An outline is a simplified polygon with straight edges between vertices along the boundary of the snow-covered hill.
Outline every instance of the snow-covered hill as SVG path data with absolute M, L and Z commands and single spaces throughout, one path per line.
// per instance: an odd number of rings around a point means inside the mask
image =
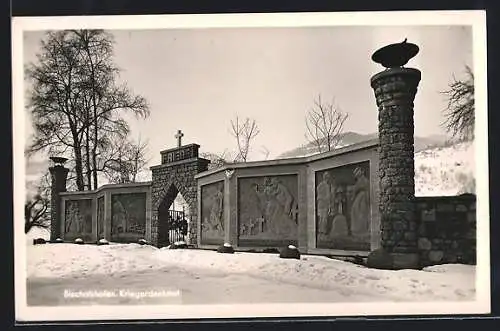
M 445 136 L 437 135 L 433 135 L 428 137 L 415 137 L 414 144 L 415 151 L 418 152 L 433 147 L 443 146 L 447 140 Z M 344 132 L 337 147 L 339 148 L 378 138 L 378 133 L 365 134 L 361 134 L 353 132 Z M 310 143 L 293 149 L 278 156 L 278 158 L 290 158 L 307 156 L 319 153 L 318 152 L 318 148 L 315 143 Z
M 448 196 L 466 193 L 475 193 L 475 155 L 474 142 L 463 142 L 446 147 L 440 147 L 421 151 L 415 154 L 415 186 L 416 196 Z
M 431 136 L 423 138 L 415 137 L 415 184 L 416 196 L 448 196 L 457 195 L 465 193 L 475 193 L 475 168 L 474 163 L 475 157 L 474 142 L 447 143 L 445 138 L 441 136 Z M 358 143 L 376 138 L 376 134 L 363 135 L 351 132 L 346 132 L 343 137 L 338 148 Z M 297 148 L 282 154 L 280 158 L 287 158 L 307 156 L 317 154 L 317 148 L 313 143 Z

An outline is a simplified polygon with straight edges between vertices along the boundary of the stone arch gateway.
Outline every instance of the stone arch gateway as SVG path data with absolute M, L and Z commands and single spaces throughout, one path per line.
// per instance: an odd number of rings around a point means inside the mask
M 197 218 L 197 182 L 194 175 L 207 170 L 210 161 L 199 157 L 198 152 L 200 146 L 195 143 L 166 150 L 161 152 L 161 164 L 150 168 L 152 172 L 151 193 L 152 198 L 151 213 L 151 243 L 158 247 L 169 245 L 168 238 L 168 226 L 163 216 L 165 211 L 171 205 L 178 193 L 182 195 L 188 205 L 188 212 L 190 216 L 189 237 L 191 242 L 196 242 L 197 232 L 196 226 Z

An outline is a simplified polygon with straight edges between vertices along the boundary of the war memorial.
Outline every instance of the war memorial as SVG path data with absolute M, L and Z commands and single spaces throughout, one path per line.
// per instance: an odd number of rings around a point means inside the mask
M 372 111 L 378 111 L 378 139 L 344 147 L 328 152 L 305 157 L 229 164 L 208 171 L 209 160 L 199 157 L 200 144 L 182 144 L 182 132 L 177 133 L 177 147 L 161 151 L 161 164 L 151 167 L 152 178 L 151 182 L 104 185 L 95 191 L 67 192 L 66 183 L 68 169 L 64 167 L 65 158 L 53 157 L 51 211 L 52 215 L 51 240 L 59 238 L 69 243 L 80 237 L 87 243 L 95 243 L 103 238 L 111 242 L 136 242 L 142 239 L 154 246 L 163 247 L 172 244 L 168 233 L 172 228 L 172 217 L 168 210 L 179 192 L 188 204 L 188 243 L 195 249 L 214 249 L 228 242 L 238 251 L 256 251 L 294 245 L 304 254 L 367 257 L 382 253 L 390 257 L 393 269 L 416 268 L 437 263 L 475 263 L 476 217 L 474 195 L 439 197 L 415 197 L 414 168 L 414 99 L 422 76 L 419 70 L 405 67 L 406 63 L 418 53 L 418 46 L 406 42 L 385 46 L 373 54 L 372 59 L 386 68 L 367 81 L 373 89 L 376 101 Z

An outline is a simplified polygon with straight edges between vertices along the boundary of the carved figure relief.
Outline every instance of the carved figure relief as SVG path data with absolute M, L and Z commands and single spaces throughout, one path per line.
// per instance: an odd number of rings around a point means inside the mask
M 202 220 L 201 224 L 202 228 L 202 237 L 209 238 L 219 238 L 224 236 L 224 183 L 222 182 L 215 183 L 202 186 L 201 202 L 202 206 Z
M 352 189 L 353 193 L 353 197 L 351 211 L 351 230 L 353 235 L 362 235 L 366 234 L 369 230 L 369 224 L 370 226 L 369 218 L 370 214 L 369 205 L 369 181 L 361 168 L 356 168 L 354 171 L 354 176 L 356 181 Z
M 258 238 L 275 239 L 295 239 L 297 234 L 298 211 L 297 194 L 297 178 L 294 174 L 285 176 L 265 177 L 244 178 L 239 181 L 240 208 L 239 217 L 239 232 L 240 238 L 249 238 L 254 239 Z
M 146 214 L 146 193 L 129 193 L 125 194 L 113 194 L 111 199 L 112 207 L 112 238 L 129 237 L 142 236 L 145 234 Z
M 316 191 L 317 244 L 318 248 L 329 248 L 359 250 L 369 249 L 370 237 L 370 183 L 367 175 L 369 168 L 369 162 L 349 165 L 317 172 L 316 177 L 317 182 Z
M 92 208 L 91 210 L 92 202 L 89 198 L 84 200 L 67 200 L 65 206 L 65 233 L 80 234 L 92 233 Z
M 322 235 L 328 235 L 331 230 L 331 225 L 328 218 L 332 215 L 334 198 L 335 192 L 335 184 L 332 182 L 330 172 L 323 172 L 323 179 L 317 187 L 317 208 L 319 220 L 318 225 L 318 233 Z

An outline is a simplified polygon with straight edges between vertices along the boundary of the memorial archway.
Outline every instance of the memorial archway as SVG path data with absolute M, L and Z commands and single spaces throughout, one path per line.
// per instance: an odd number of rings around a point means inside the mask
M 152 173 L 152 181 L 151 240 L 153 245 L 160 247 L 169 245 L 168 234 L 169 226 L 166 217 L 169 208 L 179 192 L 187 203 L 190 218 L 190 225 L 188 229 L 188 237 L 191 243 L 196 243 L 197 233 L 197 183 L 195 176 L 199 173 L 207 170 L 208 165 L 211 161 L 198 157 L 198 151 L 200 146 L 196 144 L 191 144 L 182 146 L 181 139 L 183 134 L 179 131 L 176 137 L 178 140 L 178 146 L 161 152 L 161 164 L 156 166 L 151 167 Z

